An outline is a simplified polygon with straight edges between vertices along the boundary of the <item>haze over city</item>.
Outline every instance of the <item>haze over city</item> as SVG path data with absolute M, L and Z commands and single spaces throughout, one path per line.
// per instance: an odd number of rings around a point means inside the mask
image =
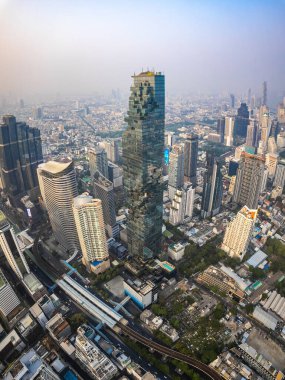
M 162 71 L 167 77 L 167 93 L 183 94 L 188 93 L 245 93 L 250 86 L 256 93 L 261 90 L 261 84 L 265 79 L 270 87 L 271 100 L 280 99 L 283 94 L 285 55 L 282 40 L 285 30 L 284 16 L 285 12 L 285 1 L 245 1 L 233 2 L 214 0 L 216 1 L 87 1 L 65 0 L 61 1 L 9 0 L 0 0 L 0 43 L 1 59 L 0 82 L 0 96 L 31 97 L 59 94 L 70 96 L 109 93 L 114 87 L 127 94 L 130 84 L 130 75 L 147 68 Z

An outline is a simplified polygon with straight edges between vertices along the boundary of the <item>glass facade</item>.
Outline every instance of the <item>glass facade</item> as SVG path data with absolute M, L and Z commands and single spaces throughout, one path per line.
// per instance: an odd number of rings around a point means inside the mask
M 163 207 L 162 209 L 164 183 L 162 174 L 164 154 L 165 105 L 165 91 L 164 74 L 149 72 L 145 72 L 134 76 L 130 94 L 128 115 L 126 119 L 128 126 L 123 135 L 123 159 L 124 183 L 126 194 L 126 203 L 129 210 L 127 221 L 128 247 L 130 255 L 144 257 L 144 248 L 148 248 L 155 254 L 159 253 L 161 246 Z
M 38 165 L 43 162 L 40 132 L 37 128 L 30 128 L 26 123 L 16 122 L 16 118 L 13 115 L 3 116 L 3 121 L 0 125 L 0 158 L 1 176 L 3 188 L 12 202 L 13 204 L 16 198 L 30 192 L 35 193 L 34 192 L 38 187 L 38 180 L 36 170 Z

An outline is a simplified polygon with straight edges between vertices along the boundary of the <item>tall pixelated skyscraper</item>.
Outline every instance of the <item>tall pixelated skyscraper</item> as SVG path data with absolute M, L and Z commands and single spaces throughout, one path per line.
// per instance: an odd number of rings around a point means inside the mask
M 38 173 L 39 183 L 42 197 L 51 223 L 52 229 L 56 239 L 65 250 L 73 251 L 79 248 L 79 244 L 72 207 L 74 199 L 78 194 L 76 178 L 73 161 L 68 159 L 58 161 L 49 161 L 38 166 Z
M 198 136 L 193 134 L 189 134 L 186 138 L 185 142 L 184 143 L 184 170 L 185 182 L 191 182 L 194 187 L 196 186 L 197 178 L 197 169 L 198 147 Z
M 249 154 L 245 152 L 242 152 L 237 172 L 235 186 L 234 190 L 233 201 L 240 205 L 244 206 L 245 205 L 251 209 L 257 209 L 258 201 L 261 190 L 265 167 L 265 160 L 260 156 Z
M 14 206 L 20 198 L 27 193 L 33 201 L 39 194 L 37 171 L 37 166 L 43 161 L 42 152 L 40 132 L 38 128 L 30 128 L 26 123 L 20 122 L 16 122 L 16 118 L 11 115 L 3 116 L 3 121 L 0 125 L 0 162 L 2 187 Z
M 218 159 L 215 158 L 213 154 L 207 152 L 207 161 L 206 172 L 204 176 L 204 182 L 202 199 L 201 214 L 202 218 L 211 217 L 219 213 L 221 206 L 222 202 L 223 188 L 222 181 L 221 164 Z
M 267 104 L 267 83 L 265 80 L 263 83 L 262 90 L 263 88 L 262 101 L 262 105 L 266 106 Z
M 124 181 L 126 196 L 126 203 L 128 208 L 127 225 L 128 248 L 131 255 L 145 257 L 144 253 L 150 250 L 155 254 L 159 253 L 161 248 L 164 182 L 162 173 L 164 144 L 165 116 L 165 89 L 164 74 L 147 71 L 133 77 L 133 83 L 129 100 L 129 108 L 126 120 L 128 124 L 127 128 L 123 135 L 123 159 Z

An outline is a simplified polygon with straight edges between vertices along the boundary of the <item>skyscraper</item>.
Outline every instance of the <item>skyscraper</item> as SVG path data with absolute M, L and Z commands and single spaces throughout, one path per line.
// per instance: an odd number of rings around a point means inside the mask
M 19 279 L 23 280 L 25 273 L 30 273 L 30 270 L 24 255 L 19 246 L 19 244 L 13 228 L 2 211 L 0 211 L 0 245 L 3 252 L 10 266 Z
M 201 214 L 202 218 L 211 217 L 219 213 L 221 207 L 223 191 L 222 178 L 221 168 L 221 164 L 218 159 L 215 158 L 213 154 L 207 152 L 207 169 L 204 178 L 203 194 L 202 197 Z
M 225 129 L 225 117 L 222 117 L 218 119 L 217 124 L 217 132 L 220 136 L 220 142 L 223 143 L 224 143 Z
M 245 104 L 247 103 L 241 103 L 240 107 L 238 109 L 237 114 L 235 118 L 234 135 L 236 137 L 246 138 L 247 134 L 247 129 L 249 121 L 249 115 L 248 106 Z
M 183 223 L 184 219 L 188 218 L 192 218 L 195 194 L 195 190 L 190 183 L 185 183 L 182 188 L 176 190 L 173 198 L 172 203 L 170 210 L 169 222 L 173 225 L 177 225 Z
M 282 189 L 284 188 L 285 180 L 285 161 L 284 159 L 280 159 L 280 161 L 278 162 L 275 176 L 273 185 L 276 187 L 278 186 L 282 188 Z
M 14 312 L 18 310 L 21 304 L 20 300 L 19 299 L 10 284 L 7 280 L 3 273 L 1 269 L 0 270 L 0 315 L 6 319 L 9 320 L 15 317 L 15 316 Z M 12 318 L 10 318 L 10 315 L 12 315 Z
M 240 205 L 245 205 L 251 209 L 256 209 L 258 204 L 259 194 L 260 196 L 262 182 L 264 174 L 265 166 L 265 161 L 262 157 L 242 152 L 240 162 L 237 171 L 235 186 L 234 190 L 233 201 Z
M 257 146 L 258 132 L 258 125 L 256 121 L 251 119 L 247 128 L 246 143 L 247 146 L 251 147 L 255 147 Z
M 164 183 L 162 173 L 164 141 L 165 113 L 165 95 L 164 74 L 147 71 L 133 77 L 133 83 L 129 100 L 129 107 L 127 119 L 128 126 L 123 135 L 123 159 L 124 181 L 126 193 L 126 201 L 128 209 L 127 224 L 128 248 L 131 255 L 144 257 L 144 248 L 149 249 L 155 254 L 160 252 L 162 235 L 163 195 Z
M 48 214 L 55 238 L 64 249 L 71 251 L 78 249 L 79 244 L 72 207 L 73 200 L 78 194 L 76 178 L 73 161 L 69 159 L 67 159 L 60 161 L 49 161 L 38 166 L 38 173 L 39 183 L 42 197 Z
M 238 258 L 242 260 L 247 250 L 255 222 L 256 221 L 257 211 L 256 209 L 250 209 L 245 205 L 237 214 L 233 220 L 229 224 L 226 230 L 225 234 L 221 248 L 230 255 L 229 256 Z
M 198 147 L 198 136 L 197 136 L 193 134 L 189 134 L 186 139 L 184 143 L 184 170 L 185 182 L 191 182 L 194 187 L 196 186 L 197 178 L 197 169 Z
M 230 94 L 230 99 L 231 103 L 230 101 L 231 108 L 234 108 L 235 106 L 235 98 L 234 94 Z
M 94 193 L 95 197 L 100 199 L 102 201 L 102 205 L 105 225 L 107 230 L 110 237 L 117 237 L 119 234 L 119 227 L 116 223 L 115 199 L 114 196 L 114 188 L 113 183 L 103 176 L 97 171 L 94 176 L 93 183 Z
M 262 101 L 262 105 L 266 105 L 265 106 L 267 105 L 267 83 L 265 80 L 263 83 L 263 90 Z
M 233 117 L 227 116 L 229 117 L 225 117 L 225 127 L 224 144 L 227 146 L 231 146 L 233 145 L 234 127 L 234 117 Z
M 107 155 L 106 151 L 102 148 L 98 146 L 99 147 L 91 148 L 88 151 L 89 162 L 89 166 L 91 178 L 93 178 L 96 171 L 99 171 L 104 177 L 108 178 L 108 164 Z
M 38 165 L 43 161 L 42 153 L 40 131 L 36 128 L 30 128 L 26 123 L 16 122 L 16 118 L 11 115 L 3 116 L 3 121 L 0 125 L 0 157 L 1 179 L 3 188 L 13 205 L 24 195 L 28 193 L 33 200 L 39 195 L 38 182 L 36 170 Z
M 119 160 L 119 140 L 117 139 L 113 139 L 115 140 L 110 140 L 101 142 L 99 145 L 103 148 L 104 148 L 107 154 L 107 158 L 114 163 L 117 163 Z
M 174 145 L 171 152 L 170 151 L 169 160 L 168 182 L 169 198 L 172 200 L 177 189 L 181 189 L 183 185 L 184 181 L 184 157 L 183 146 L 181 145 Z
M 94 199 L 85 193 L 74 198 L 73 207 L 74 216 L 82 254 L 82 260 L 88 271 L 94 272 L 97 274 L 102 272 L 110 267 L 110 264 L 105 232 L 105 228 L 103 216 L 102 203 L 100 199 Z

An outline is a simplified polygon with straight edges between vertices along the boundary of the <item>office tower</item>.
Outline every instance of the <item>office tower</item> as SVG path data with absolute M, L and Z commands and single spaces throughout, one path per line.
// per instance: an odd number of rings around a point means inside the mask
M 102 148 L 100 147 L 94 147 L 96 148 L 91 148 L 88 150 L 89 164 L 91 178 L 93 178 L 95 173 L 98 171 L 105 177 L 108 178 L 108 164 L 107 155 L 106 151 Z
M 239 166 L 237 170 L 237 174 L 234 192 L 233 201 L 240 205 L 245 205 L 251 209 L 256 209 L 258 204 L 259 195 L 261 191 L 261 187 L 264 173 L 265 165 L 265 161 L 262 157 L 244 152 L 241 155 Z
M 198 136 L 193 134 L 188 134 L 184 143 L 184 170 L 185 182 L 191 182 L 194 187 L 196 186 L 197 178 L 197 169 L 198 147 Z
M 220 142 L 223 143 L 224 143 L 225 129 L 225 117 L 221 117 L 223 118 L 218 119 L 217 124 L 217 132 L 220 136 Z
M 131 255 L 144 257 L 144 252 L 151 250 L 155 254 L 160 253 L 162 232 L 163 198 L 164 183 L 162 172 L 164 141 L 165 113 L 165 94 L 164 75 L 147 71 L 133 77 L 133 83 L 129 100 L 129 108 L 126 120 L 128 124 L 127 128 L 123 135 L 123 160 L 124 182 L 126 194 L 126 203 L 128 208 L 127 225 L 128 248 Z
M 258 132 L 258 125 L 256 121 L 254 120 L 250 120 L 247 129 L 246 142 L 246 146 L 251 147 L 255 147 L 257 146 Z
M 169 199 L 173 199 L 176 189 L 180 189 L 183 185 L 184 181 L 184 157 L 183 146 L 181 145 L 174 145 L 171 152 L 170 151 L 169 160 L 168 183 Z
M 104 148 L 107 154 L 107 159 L 114 163 L 120 162 L 119 161 L 119 139 L 113 139 L 115 140 L 111 140 L 100 142 L 100 147 Z
M 272 136 L 271 135 L 268 139 L 267 152 L 271 154 L 276 154 L 277 152 L 278 151 L 276 142 L 274 137 Z
M 247 101 L 248 105 L 251 105 L 251 99 L 252 101 L 251 94 L 251 88 L 249 88 L 248 91 Z
M 213 154 L 207 152 L 206 165 L 206 171 L 204 177 L 204 181 L 202 198 L 201 213 L 202 218 L 211 217 L 219 213 L 221 207 L 223 191 L 222 177 L 221 168 L 221 164 L 218 159 L 215 158 Z
M 284 188 L 285 180 L 285 161 L 284 159 L 280 159 L 277 165 L 274 181 L 273 185 L 276 187 L 278 186 L 282 188 L 282 189 Z
M 113 183 L 99 173 L 99 172 L 95 172 L 93 183 L 94 193 L 95 197 L 100 199 L 102 202 L 102 206 L 103 210 L 104 220 L 109 237 L 117 237 L 119 234 L 119 227 L 116 223 L 116 216 L 114 194 L 114 188 Z
M 86 329 L 79 327 L 77 331 L 77 334 L 75 342 L 75 356 L 83 367 L 91 377 L 92 379 L 99 380 L 111 380 L 118 372 L 117 368 L 107 356 L 97 347 L 93 341 L 89 339 L 87 334 L 85 332 Z
M 285 125 L 285 98 L 284 96 L 283 102 L 278 105 L 277 114 L 277 119 L 279 124 L 284 127 Z
M 238 109 L 237 114 L 235 118 L 234 135 L 236 137 L 246 138 L 247 134 L 247 129 L 249 121 L 249 115 L 248 106 L 245 104 L 247 103 L 241 103 L 240 107 Z
M 103 214 L 102 203 L 100 199 L 94 199 L 85 193 L 74 198 L 73 209 L 76 226 L 82 253 L 82 261 L 89 272 L 91 271 L 97 274 L 102 272 L 109 268 L 110 264 L 105 232 L 105 228 Z
M 191 183 L 185 183 L 181 189 L 177 189 L 175 193 L 173 198 L 172 203 L 170 210 L 169 222 L 174 226 L 183 223 L 184 219 L 191 219 L 193 215 L 193 211 L 195 195 L 195 188 L 193 188 Z
M 272 179 L 274 178 L 277 166 L 278 158 L 278 154 L 274 153 L 267 153 L 265 156 L 265 165 L 267 166 L 268 170 L 268 176 Z
M 225 117 L 225 127 L 224 144 L 227 146 L 232 146 L 233 144 L 234 125 L 234 117 Z
M 235 106 L 235 98 L 234 94 L 230 94 L 230 104 L 231 108 L 234 108 Z
M 41 138 L 39 129 L 35 128 L 30 128 L 26 123 L 16 122 L 16 118 L 11 115 L 3 116 L 3 121 L 0 125 L 0 158 L 1 178 L 3 189 L 14 206 L 20 198 L 27 193 L 33 200 L 38 197 L 39 193 L 38 182 L 36 170 L 38 165 L 42 162 Z
M 38 107 L 34 109 L 33 112 L 33 119 L 36 120 L 41 120 L 43 116 L 43 112 L 41 107 Z
M 252 233 L 256 219 L 257 213 L 257 209 L 250 209 L 245 205 L 237 214 L 227 227 L 221 248 L 226 252 L 232 257 L 238 258 L 242 260 L 247 250 Z
M 125 202 L 125 194 L 123 184 L 123 169 L 109 161 L 108 166 L 109 180 L 113 182 L 114 189 L 114 193 L 115 207 L 116 212 L 124 206 Z
M 165 146 L 167 147 L 171 147 L 175 144 L 176 138 L 176 137 L 174 132 L 166 132 L 165 135 Z
M 263 88 L 262 101 L 262 105 L 265 105 L 266 107 L 267 103 L 267 83 L 265 80 L 263 83 Z
M 21 304 L 19 299 L 11 286 L 4 275 L 1 269 L 0 270 L 0 315 L 2 315 L 5 319 L 10 320 L 9 315 L 14 312 L 19 308 Z
M 20 248 L 19 243 L 15 234 L 14 229 L 10 224 L 6 217 L 2 211 L 0 211 L 0 245 L 3 252 L 10 266 L 19 279 L 23 280 L 25 273 L 30 273 L 30 270 L 23 253 Z
M 267 147 L 268 139 L 270 135 L 272 122 L 269 112 L 263 112 L 263 107 L 261 107 L 260 120 L 260 135 L 261 133 L 260 140 L 262 141 L 264 152 L 266 151 Z
M 73 161 L 69 159 L 66 159 L 61 161 L 50 161 L 39 165 L 37 172 L 38 172 L 39 183 L 42 197 L 47 211 L 54 235 L 56 239 L 64 249 L 71 251 L 78 250 L 79 244 L 72 208 L 73 200 L 78 194 L 76 178 Z

